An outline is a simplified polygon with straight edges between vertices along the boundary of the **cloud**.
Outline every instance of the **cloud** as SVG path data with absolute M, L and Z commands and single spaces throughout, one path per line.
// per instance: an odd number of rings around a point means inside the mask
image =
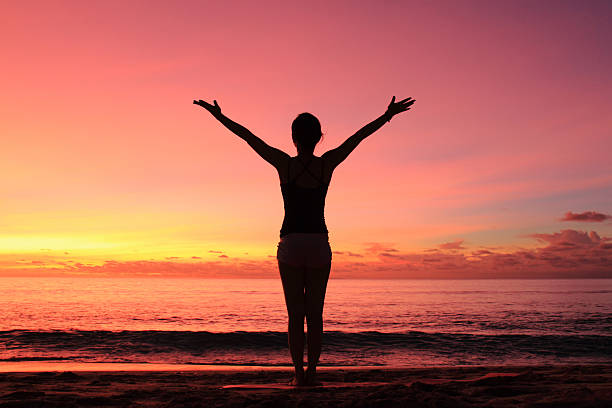
M 511 251 L 504 251 L 499 248 L 488 247 L 466 254 L 456 251 L 425 250 L 418 252 L 380 253 L 378 262 L 367 262 L 368 268 L 361 267 L 351 262 L 337 262 L 333 267 L 333 276 L 349 278 L 435 278 L 453 279 L 462 278 L 612 278 L 612 243 L 610 238 L 602 237 L 594 231 L 589 232 L 572 230 L 564 230 L 556 233 L 542 233 L 530 235 L 544 245 L 538 248 L 530 249 L 521 248 Z M 459 240 L 443 246 L 445 248 L 459 248 L 463 242 Z
M 368 242 L 370 243 L 365 243 L 366 246 L 364 250 L 368 253 L 371 254 L 375 254 L 385 252 L 398 252 L 397 248 L 393 248 L 394 244 L 381 243 L 377 242 Z
M 588 211 L 581 213 L 574 213 L 569 210 L 560 221 L 568 221 L 591 222 L 601 222 L 606 220 L 612 218 L 612 216 L 606 214 L 600 213 L 593 211 Z
M 238 261 L 234 262 L 220 261 L 196 262 L 164 261 L 143 260 L 133 261 L 125 261 L 109 260 L 100 265 L 85 264 L 77 262 L 72 265 L 67 263 L 58 267 L 45 266 L 33 268 L 11 269 L 13 273 L 7 276 L 51 276 L 116 277 L 176 277 L 229 278 L 274 278 L 278 276 L 277 266 L 275 262 L 264 260 L 255 262 L 251 261 Z M 0 275 L 8 275 L 4 271 L 0 268 Z
M 461 245 L 463 244 L 464 240 L 460 239 L 450 242 L 437 245 L 440 249 L 449 250 L 461 250 L 466 248 Z
M 193 256 L 190 258 L 195 259 L 201 259 L 201 257 L 197 256 Z
M 479 251 L 472 252 L 472 256 L 478 256 L 489 255 L 493 254 L 493 252 L 489 250 L 485 249 L 480 249 L 482 250 L 477 250 Z
M 366 246 L 364 250 L 365 254 L 371 256 L 376 256 L 381 260 L 385 262 L 390 258 L 401 258 L 401 256 L 397 255 L 400 251 L 392 246 L 393 244 L 380 243 L 376 242 L 372 242 L 368 243 L 365 243 Z M 348 252 L 347 255 L 355 257 L 363 257 L 363 255 L 356 253 Z
M 363 255 L 361 254 L 349 251 L 333 251 L 331 252 L 335 255 L 339 255 L 353 257 L 363 257 Z M 386 252 L 394 252 L 398 250 L 392 249 L 391 249 Z
M 379 256 L 393 258 L 398 258 L 401 256 L 399 255 L 398 255 L 390 253 L 380 253 Z
M 536 238 L 538 241 L 549 243 L 551 248 L 561 247 L 592 246 L 597 246 L 603 241 L 595 231 L 588 233 L 585 231 L 579 231 L 568 229 L 557 233 L 549 234 L 542 234 L 544 233 L 530 235 L 530 237 Z

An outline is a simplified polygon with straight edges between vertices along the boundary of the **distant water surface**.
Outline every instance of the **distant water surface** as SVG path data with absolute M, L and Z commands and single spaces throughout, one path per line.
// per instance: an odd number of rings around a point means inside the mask
M 588 363 L 612 362 L 612 280 L 330 280 L 325 309 L 325 346 L 322 365 L 409 365 Z M 286 347 L 286 313 L 280 280 L 54 278 L 0 278 L 0 362 L 33 361 L 194 363 L 203 364 L 289 365 L 290 361 Z

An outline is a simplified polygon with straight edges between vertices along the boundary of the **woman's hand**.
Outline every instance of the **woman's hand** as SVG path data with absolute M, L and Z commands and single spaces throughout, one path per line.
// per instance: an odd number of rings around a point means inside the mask
M 395 97 L 394 95 L 385 113 L 390 118 L 402 112 L 409 110 L 410 106 L 414 104 L 415 100 L 410 97 L 402 100 L 396 103 L 395 101 Z
M 213 101 L 214 105 L 212 105 L 202 100 L 194 100 L 193 103 L 197 105 L 201 106 L 210 112 L 213 116 L 217 115 L 221 113 L 221 109 L 218 104 L 216 100 Z

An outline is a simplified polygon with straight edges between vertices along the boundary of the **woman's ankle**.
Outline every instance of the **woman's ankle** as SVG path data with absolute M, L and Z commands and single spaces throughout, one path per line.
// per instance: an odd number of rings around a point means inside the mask
M 295 375 L 292 381 L 291 380 L 291 385 L 298 386 L 302 386 L 306 384 L 306 378 L 305 373 L 303 367 L 295 367 Z

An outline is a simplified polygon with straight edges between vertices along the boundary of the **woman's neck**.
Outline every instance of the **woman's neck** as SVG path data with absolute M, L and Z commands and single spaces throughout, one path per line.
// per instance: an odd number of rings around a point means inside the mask
M 297 156 L 298 157 L 301 159 L 306 159 L 311 158 L 314 156 L 314 152 L 302 152 L 298 151 Z

